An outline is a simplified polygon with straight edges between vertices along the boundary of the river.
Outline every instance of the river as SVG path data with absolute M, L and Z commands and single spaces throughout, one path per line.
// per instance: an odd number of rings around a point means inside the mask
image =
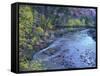
M 82 68 L 95 67 L 96 65 L 96 43 L 94 39 L 89 35 L 88 34 L 89 29 L 86 29 L 84 30 L 73 32 L 68 33 L 59 38 L 58 38 L 51 44 L 46 48 L 43 49 L 38 52 L 34 55 L 33 56 L 33 60 L 37 60 L 41 61 L 44 65 L 45 68 L 48 69 L 63 69 L 78 68 Z

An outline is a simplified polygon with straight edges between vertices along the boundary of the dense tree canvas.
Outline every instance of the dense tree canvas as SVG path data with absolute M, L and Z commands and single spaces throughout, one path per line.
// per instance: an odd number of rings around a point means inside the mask
M 20 4 L 18 10 L 18 21 L 19 31 L 18 29 L 19 35 L 19 43 L 18 52 L 19 60 L 18 58 L 19 64 L 19 71 L 44 71 L 49 70 L 74 69 L 91 68 L 95 68 L 97 64 L 96 61 L 96 40 L 97 42 L 96 35 L 96 29 L 97 25 L 96 21 L 96 9 L 94 8 L 79 7 L 69 6 L 49 5 L 35 4 Z

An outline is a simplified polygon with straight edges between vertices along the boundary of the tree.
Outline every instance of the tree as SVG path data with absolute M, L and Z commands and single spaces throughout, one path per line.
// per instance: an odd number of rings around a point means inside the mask
M 19 45 L 24 47 L 24 45 L 28 42 L 28 38 L 32 35 L 30 33 L 32 32 L 32 28 L 34 20 L 33 17 L 32 8 L 30 6 L 24 5 L 25 6 L 21 5 L 19 8 Z

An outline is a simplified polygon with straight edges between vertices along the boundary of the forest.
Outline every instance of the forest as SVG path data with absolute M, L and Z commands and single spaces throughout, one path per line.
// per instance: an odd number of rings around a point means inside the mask
M 96 51 L 96 47 L 95 49 L 96 43 L 96 10 L 92 8 L 86 8 L 70 7 L 56 6 L 52 6 L 46 5 L 48 6 L 42 5 L 20 5 L 19 8 L 19 70 L 22 71 L 32 71 L 41 70 L 60 69 L 81 68 L 91 67 L 95 67 L 96 64 L 95 63 L 96 55 L 95 57 Z

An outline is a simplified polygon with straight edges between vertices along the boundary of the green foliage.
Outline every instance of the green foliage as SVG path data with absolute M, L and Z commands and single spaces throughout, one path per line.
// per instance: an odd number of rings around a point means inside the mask
M 27 57 L 22 57 L 24 58 L 20 58 L 19 66 L 20 70 L 27 70 L 29 68 L 29 64 L 27 59 L 25 58 Z
M 82 15 L 81 20 L 84 20 L 85 21 L 85 25 L 88 26 L 95 26 L 95 22 L 92 18 L 88 16 L 87 18 L 87 16 L 83 16 Z
M 40 17 L 41 21 L 41 26 L 45 31 L 46 29 L 46 19 L 44 15 L 43 15 Z
M 20 65 L 19 63 L 20 67 L 21 72 L 22 71 L 24 71 L 28 70 L 26 71 L 31 70 L 29 71 L 36 70 L 43 70 L 44 68 L 42 62 L 38 61 L 39 60 L 34 60 L 30 61 L 28 60 L 24 57 L 20 59 Z
M 21 54 L 20 59 L 19 66 L 21 71 L 22 70 L 38 70 L 43 69 L 42 65 L 43 64 L 38 61 L 32 61 L 27 59 L 31 59 L 32 50 L 33 52 L 35 48 L 34 45 L 36 45 L 38 43 L 39 45 L 40 37 L 41 36 L 44 34 L 44 29 L 43 29 L 44 27 L 46 30 L 47 25 L 47 21 L 43 15 L 42 17 L 42 21 L 40 22 L 43 22 L 39 25 L 43 25 L 42 26 L 38 26 L 37 28 L 36 24 L 37 18 L 38 17 L 38 13 L 34 10 L 33 11 L 31 6 L 24 5 L 21 5 L 19 8 L 19 48 L 23 50 L 24 51 L 20 51 Z M 50 28 L 50 23 L 48 20 L 48 22 Z M 41 27 L 43 26 L 43 28 Z
M 85 19 L 79 20 L 81 19 L 76 19 L 70 18 L 67 23 L 67 26 L 70 26 L 70 28 L 66 28 L 70 31 L 72 31 L 74 26 L 86 26 L 86 22 Z
M 35 35 L 32 39 L 32 43 L 35 44 L 36 44 L 37 40 L 37 37 Z
M 30 61 L 25 58 L 29 56 L 30 57 L 32 56 L 28 55 L 33 52 L 28 50 L 33 50 L 33 45 L 34 43 L 35 45 L 36 39 L 32 33 L 32 30 L 34 29 L 32 29 L 34 25 L 34 15 L 33 17 L 34 12 L 32 12 L 32 10 L 31 6 L 26 5 L 23 5 L 19 6 L 19 48 L 25 51 L 18 51 L 23 54 L 21 54 L 20 59 L 21 59 L 19 63 L 19 66 L 21 70 L 28 70 L 29 68 L 29 64 L 30 66 L 29 62 Z M 24 56 L 21 56 L 23 55 L 24 53 Z M 27 50 L 24 50 L 25 49 Z
M 33 17 L 32 10 L 30 6 L 20 6 L 19 9 L 19 24 L 20 24 L 24 27 L 28 27 L 32 26 L 33 22 Z
M 46 19 L 44 15 L 42 15 L 41 18 L 41 26 L 44 30 L 51 29 L 53 28 L 52 21 L 51 19 Z
M 40 27 L 36 27 L 35 31 L 38 35 L 42 35 L 44 32 L 44 30 Z
M 48 29 L 52 29 L 53 28 L 52 21 L 53 20 L 48 19 L 47 22 L 47 27 Z
M 34 61 L 31 61 L 31 66 L 30 66 L 32 70 L 43 70 L 44 69 L 43 65 L 40 61 L 36 60 L 32 60 Z
M 67 23 L 67 26 L 84 26 L 85 24 L 85 20 L 83 18 L 82 21 L 79 19 L 69 19 Z
M 34 19 L 34 23 L 37 24 L 38 17 L 39 13 L 35 10 L 33 8 L 33 13 L 34 11 L 33 15 Z
M 32 44 L 28 44 L 28 46 L 27 44 L 28 48 L 32 50 L 33 48 Z
M 33 20 L 34 22 L 33 15 L 31 7 L 26 5 L 27 6 L 23 5 L 25 6 L 20 6 L 19 9 L 19 40 L 20 44 L 19 42 L 20 46 L 22 46 L 26 43 L 27 43 L 28 38 L 27 40 L 27 38 L 31 35 L 28 35 L 32 32 Z

